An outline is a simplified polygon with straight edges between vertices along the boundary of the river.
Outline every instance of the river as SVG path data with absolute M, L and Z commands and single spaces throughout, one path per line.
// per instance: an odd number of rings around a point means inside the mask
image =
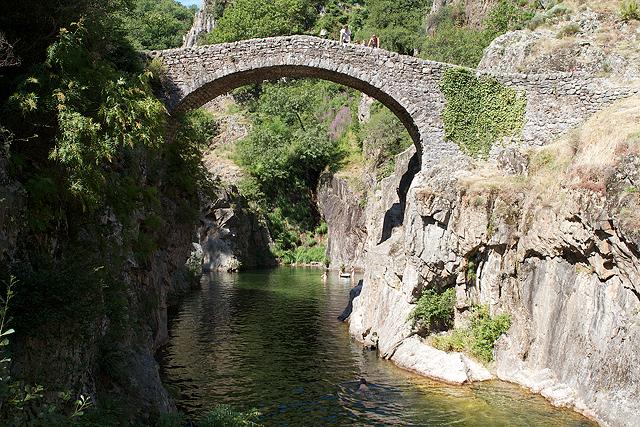
M 517 386 L 497 381 L 461 386 L 448 386 L 399 369 L 390 362 L 378 358 L 374 352 L 364 350 L 348 335 L 348 325 L 335 320 L 346 304 L 351 282 L 332 274 L 326 284 L 321 282 L 319 269 L 279 269 L 234 274 L 212 273 L 202 283 L 201 290 L 189 295 L 170 318 L 169 343 L 161 353 L 161 371 L 165 384 L 176 394 L 178 407 L 194 415 L 219 403 L 228 403 L 241 410 L 256 408 L 262 413 L 261 424 L 281 426 L 338 425 L 498 426 L 591 426 L 595 424 L 573 412 L 551 406 L 546 400 Z M 360 377 L 364 377 L 373 385 L 365 397 L 354 392 Z

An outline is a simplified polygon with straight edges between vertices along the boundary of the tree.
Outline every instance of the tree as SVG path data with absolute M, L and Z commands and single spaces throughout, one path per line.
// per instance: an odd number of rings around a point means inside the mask
M 195 9 L 185 7 L 173 0 L 136 0 L 132 11 L 123 16 L 124 27 L 131 42 L 137 49 L 164 49 L 181 47 L 183 35 L 188 32 L 193 20 Z
M 303 33 L 313 26 L 316 16 L 316 11 L 311 0 L 274 0 L 270 1 L 256 0 L 237 0 L 227 6 L 214 31 L 204 38 L 206 43 L 216 43 L 236 41 L 246 39 L 296 34 Z
M 361 36 L 367 38 L 374 32 L 380 39 L 383 48 L 405 54 L 412 54 L 414 49 L 418 47 L 423 30 L 422 25 L 427 9 L 431 5 L 431 0 L 369 0 L 367 4 L 369 11 Z

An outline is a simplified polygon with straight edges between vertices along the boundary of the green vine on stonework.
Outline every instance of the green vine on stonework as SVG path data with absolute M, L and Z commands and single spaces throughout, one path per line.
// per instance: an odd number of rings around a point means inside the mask
M 523 128 L 526 103 L 526 98 L 514 90 L 504 86 L 494 79 L 487 77 L 478 78 L 469 70 L 461 68 L 453 68 L 445 71 L 441 81 L 441 89 L 445 97 L 446 103 L 443 115 L 445 138 L 456 143 L 466 154 L 476 158 L 486 158 L 493 144 L 502 138 L 519 136 Z

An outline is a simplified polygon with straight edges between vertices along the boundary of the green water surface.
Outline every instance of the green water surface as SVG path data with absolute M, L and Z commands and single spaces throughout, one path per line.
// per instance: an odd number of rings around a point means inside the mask
M 346 304 L 351 282 L 333 274 L 325 284 L 321 280 L 321 270 L 280 268 L 273 270 L 227 274 L 212 273 L 202 284 L 201 290 L 188 296 L 170 321 L 170 341 L 161 356 L 163 380 L 177 395 L 179 408 L 194 415 L 219 403 L 227 403 L 243 410 L 256 407 L 262 414 L 261 424 L 282 426 L 347 425 L 486 426 L 595 426 L 592 422 L 570 411 L 553 407 L 543 398 L 514 385 L 496 381 L 464 386 L 445 385 L 399 369 L 390 362 L 378 358 L 374 352 L 364 350 L 348 335 L 348 325 L 335 320 Z M 355 392 L 359 377 L 364 377 L 373 385 L 365 397 Z

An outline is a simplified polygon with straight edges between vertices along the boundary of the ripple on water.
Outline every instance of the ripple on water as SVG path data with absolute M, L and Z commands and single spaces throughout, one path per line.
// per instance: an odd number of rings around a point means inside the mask
M 187 297 L 170 322 L 170 341 L 161 354 L 162 375 L 166 385 L 179 392 L 178 407 L 190 413 L 197 413 L 220 403 L 232 404 L 239 409 L 259 408 L 265 425 L 399 425 L 434 426 L 590 426 L 596 425 L 572 412 L 552 407 L 542 398 L 511 384 L 491 382 L 465 386 L 448 386 L 404 371 L 364 350 L 349 337 L 347 325 L 337 322 L 336 318 L 346 303 L 351 282 L 330 277 L 326 284 L 321 283 L 319 270 L 282 268 L 274 270 L 233 274 L 212 274 L 199 291 Z M 365 377 L 371 384 L 370 391 L 364 396 L 356 392 L 359 377 Z

